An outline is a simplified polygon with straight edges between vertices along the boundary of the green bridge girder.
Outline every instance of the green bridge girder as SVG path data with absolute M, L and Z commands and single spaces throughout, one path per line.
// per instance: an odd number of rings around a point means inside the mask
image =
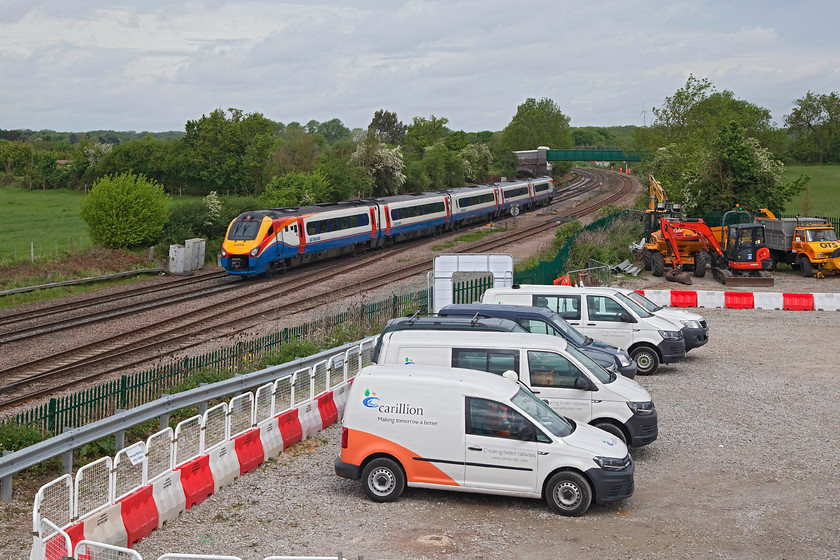
M 647 154 L 640 152 L 625 152 L 622 150 L 547 150 L 546 155 L 547 161 L 609 161 L 632 162 L 639 162 L 647 158 Z

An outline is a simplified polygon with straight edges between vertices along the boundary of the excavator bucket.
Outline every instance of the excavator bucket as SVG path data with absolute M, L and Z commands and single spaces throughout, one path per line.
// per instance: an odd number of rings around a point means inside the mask
M 664 273 L 664 277 L 667 281 L 672 282 L 677 282 L 688 285 L 692 285 L 693 283 L 690 272 L 672 268 L 668 270 Z

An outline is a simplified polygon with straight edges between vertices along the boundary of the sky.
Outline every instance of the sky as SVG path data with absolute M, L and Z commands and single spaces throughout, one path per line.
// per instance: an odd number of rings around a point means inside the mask
M 551 98 L 575 126 L 650 125 L 655 108 L 685 84 L 689 75 L 710 80 L 716 89 L 770 110 L 777 127 L 807 91 L 823 94 L 840 91 L 840 5 L 836 0 L 770 1 L 747 0 L 553 1 L 529 0 L 324 1 L 276 2 L 205 0 L 160 0 L 92 2 L 85 0 L 0 0 L 0 128 L 85 132 L 90 130 L 183 131 L 186 123 L 218 109 L 235 108 L 284 123 L 340 119 L 348 128 L 367 128 L 376 110 L 387 109 L 408 125 L 414 117 L 445 117 L 451 130 L 503 130 L 526 98 Z

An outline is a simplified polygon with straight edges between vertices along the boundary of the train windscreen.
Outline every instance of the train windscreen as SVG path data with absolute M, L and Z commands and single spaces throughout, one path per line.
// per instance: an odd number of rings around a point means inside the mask
M 236 220 L 230 229 L 228 239 L 234 241 L 246 241 L 255 239 L 259 231 L 262 221 L 260 220 Z

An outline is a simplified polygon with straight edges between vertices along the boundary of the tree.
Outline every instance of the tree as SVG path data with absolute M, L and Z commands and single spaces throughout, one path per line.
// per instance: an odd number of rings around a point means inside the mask
M 132 248 L 155 242 L 161 233 L 169 215 L 169 203 L 168 198 L 161 185 L 142 176 L 129 173 L 103 177 L 94 184 L 90 193 L 81 200 L 81 216 L 87 224 L 91 239 L 98 244 L 111 248 Z
M 329 186 L 327 179 L 318 171 L 312 172 L 291 172 L 274 179 L 267 185 L 262 197 L 264 203 L 269 207 L 285 207 L 315 204 L 326 200 Z
M 378 141 L 374 132 L 370 129 L 363 142 L 360 142 L 352 158 L 373 179 L 373 196 L 380 196 L 397 194 L 405 183 L 406 178 L 403 172 L 403 163 L 402 154 L 399 148 L 389 148 Z
M 733 122 L 723 128 L 710 146 L 702 150 L 688 162 L 688 167 L 683 168 L 679 191 L 675 199 L 683 204 L 683 208 L 687 215 L 701 215 L 707 212 L 731 210 L 738 204 L 754 212 L 761 208 L 780 210 L 797 194 L 803 190 L 808 180 L 805 176 L 789 183 L 783 183 L 784 165 L 755 139 L 747 135 L 739 123 Z
M 795 101 L 795 106 L 790 115 L 785 116 L 785 122 L 794 140 L 792 150 L 799 159 L 806 162 L 823 163 L 827 161 L 840 162 L 840 96 L 836 91 L 829 94 L 815 94 L 809 91 L 804 97 Z
M 375 114 L 369 126 L 376 133 L 379 140 L 392 145 L 399 145 L 403 142 L 408 127 L 398 120 L 396 113 L 380 109 Z
M 483 181 L 487 178 L 492 160 L 492 155 L 486 144 L 480 143 L 474 143 L 468 145 L 461 149 L 459 153 L 464 162 L 464 178 L 466 181 L 478 183 Z
M 433 115 L 428 119 L 421 117 L 414 117 L 412 124 L 408 126 L 404 140 L 405 148 L 415 155 L 421 156 L 424 149 L 433 145 L 440 140 L 446 135 L 447 130 L 445 125 L 449 122 L 447 118 L 437 118 Z
M 310 172 L 314 170 L 317 160 L 321 153 L 321 149 L 315 141 L 315 135 L 305 133 L 301 127 L 294 127 L 290 124 L 283 135 L 275 144 L 272 157 L 280 175 L 291 172 Z
M 349 155 L 344 157 L 334 152 L 330 152 L 321 156 L 315 169 L 328 181 L 328 188 L 323 201 L 330 201 L 334 202 L 351 199 L 367 197 L 373 193 L 373 178 L 353 159 Z
M 500 143 L 503 148 L 511 151 L 536 149 L 540 146 L 548 146 L 553 149 L 567 149 L 574 146 L 569 125 L 571 119 L 564 115 L 557 104 L 549 98 L 542 98 L 538 101 L 533 98 L 528 98 L 524 103 L 518 106 L 517 111 L 510 123 L 503 130 Z
M 330 145 L 331 145 L 338 141 L 350 138 L 350 129 L 343 125 L 343 123 L 337 117 L 328 121 L 319 124 L 316 128 L 316 132 L 322 135 Z

